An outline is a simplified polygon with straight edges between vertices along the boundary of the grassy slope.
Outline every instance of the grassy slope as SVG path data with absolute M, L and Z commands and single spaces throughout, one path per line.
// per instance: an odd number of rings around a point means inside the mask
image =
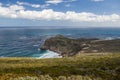
M 13 77 L 26 76 L 37 76 L 39 77 L 41 75 L 50 75 L 52 77 L 65 76 L 78 75 L 94 77 L 94 78 L 99 77 L 108 80 L 119 80 L 120 78 L 120 53 L 116 53 L 118 54 L 84 54 L 78 55 L 75 57 L 64 58 L 50 59 L 42 59 L 24 58 L 0 58 L 0 80 L 7 78 Z

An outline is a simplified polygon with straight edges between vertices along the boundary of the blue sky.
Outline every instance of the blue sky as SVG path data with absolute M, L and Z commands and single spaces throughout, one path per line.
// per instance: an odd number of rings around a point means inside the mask
M 84 27 L 119 27 L 120 23 L 120 0 L 0 0 L 0 26 L 22 26 L 36 26 L 41 28 L 45 28 L 41 26 L 47 26 L 46 28 L 55 28 L 77 27 L 77 28 Z

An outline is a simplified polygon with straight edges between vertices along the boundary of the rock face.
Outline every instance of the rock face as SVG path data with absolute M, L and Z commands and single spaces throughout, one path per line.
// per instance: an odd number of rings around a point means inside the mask
M 58 36 L 52 37 L 46 40 L 44 44 L 41 48 L 42 50 L 46 50 L 48 49 L 50 50 L 58 53 L 64 57 L 67 56 L 72 56 L 79 53 L 91 53 L 106 52 L 120 52 L 120 41 L 119 39 L 113 40 L 100 40 L 95 38 L 91 39 L 82 39 L 84 38 L 80 39 L 72 39 L 65 37 L 61 35 L 56 35 Z

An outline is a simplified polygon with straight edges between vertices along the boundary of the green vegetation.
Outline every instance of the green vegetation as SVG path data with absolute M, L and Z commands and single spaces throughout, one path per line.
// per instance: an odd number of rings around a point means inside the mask
M 85 54 L 79 54 L 73 57 L 60 58 L 48 59 L 43 59 L 25 58 L 0 58 L 0 80 L 120 80 L 120 53 L 108 54 L 107 53 L 103 54 L 95 53 L 91 54 L 87 54 L 83 53 Z M 48 79 L 49 78 L 51 79 Z

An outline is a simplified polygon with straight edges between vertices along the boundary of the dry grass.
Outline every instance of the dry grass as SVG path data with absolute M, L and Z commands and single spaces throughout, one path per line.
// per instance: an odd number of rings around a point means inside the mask
M 102 78 L 104 80 L 119 80 L 120 78 L 120 53 L 116 53 L 112 54 L 80 54 L 74 57 L 62 58 L 47 59 L 43 59 L 25 58 L 0 58 L 0 80 L 10 80 L 8 79 L 13 78 L 15 79 L 21 77 L 30 76 L 34 78 L 35 77 L 39 78 L 42 75 L 48 75 L 52 78 L 54 79 L 55 78 L 58 80 L 60 80 L 56 78 L 60 78 L 58 77 L 63 76 L 66 78 L 70 77 L 71 75 L 78 76 L 86 76 L 93 79 L 97 80 L 97 78 Z M 30 79 L 25 79 L 28 80 L 32 80 Z M 62 80 L 66 80 L 64 79 L 59 79 Z M 82 80 L 86 80 L 88 79 L 84 79 Z M 49 79 L 44 79 L 47 80 Z M 75 80 L 77 79 L 72 79 Z M 23 80 L 25 80 L 24 78 Z M 89 78 L 88 80 L 90 80 Z

